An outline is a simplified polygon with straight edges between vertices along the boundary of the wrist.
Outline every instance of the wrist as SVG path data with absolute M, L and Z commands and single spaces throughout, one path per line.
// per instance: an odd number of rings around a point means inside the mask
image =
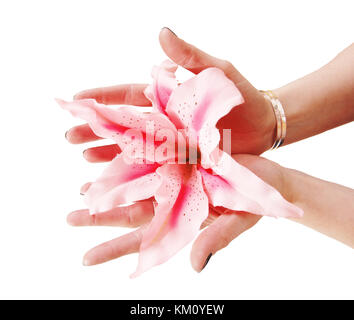
M 295 140 L 293 139 L 294 135 L 294 128 L 296 128 L 296 120 L 297 122 L 296 114 L 296 110 L 295 110 L 293 100 L 294 102 L 294 95 L 293 93 L 294 91 L 289 84 L 285 86 L 281 87 L 273 90 L 273 91 L 281 102 L 283 107 L 284 112 L 286 119 L 287 128 L 287 132 L 283 145 L 285 145 L 296 141 L 296 138 Z M 298 106 L 301 104 L 297 104 Z
M 265 100 L 266 104 L 268 104 L 267 111 L 272 110 L 268 113 L 271 113 L 268 118 L 268 135 L 266 135 L 267 142 L 267 149 L 276 149 L 282 145 L 285 139 L 286 135 L 287 127 L 287 123 L 284 109 L 282 103 L 276 93 L 270 90 L 264 91 L 259 91 L 262 93 Z

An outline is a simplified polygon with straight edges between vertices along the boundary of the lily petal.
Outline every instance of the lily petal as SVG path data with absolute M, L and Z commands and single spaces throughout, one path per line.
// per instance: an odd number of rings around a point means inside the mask
M 125 160 L 123 154 L 119 154 L 113 159 L 108 167 L 104 171 L 101 177 L 96 182 L 92 183 L 85 195 L 85 201 L 89 208 L 91 214 L 107 211 L 113 209 L 119 205 L 126 204 L 136 201 L 147 199 L 153 196 L 161 183 L 161 177 L 155 172 L 159 165 L 155 163 L 153 164 L 128 164 Z
M 203 189 L 201 177 L 196 165 L 187 165 L 165 164 L 156 170 L 162 179 L 161 185 L 157 191 L 155 197 L 157 204 L 155 208 L 155 216 L 144 234 L 140 249 L 139 262 L 136 272 L 131 277 L 137 276 L 154 266 L 162 263 L 166 261 L 177 252 L 192 240 L 198 232 L 201 225 L 208 215 L 208 199 Z
M 220 140 L 220 135 L 216 125 L 219 119 L 226 115 L 234 107 L 244 102 L 244 100 L 240 92 L 232 81 L 226 77 L 222 70 L 215 68 L 209 68 L 204 70 L 197 75 L 178 86 L 172 93 L 166 107 L 166 111 L 170 119 L 178 129 L 186 129 L 188 132 L 190 143 L 198 144 L 202 157 L 202 162 L 206 168 L 213 162 L 210 158 L 213 152 L 218 145 Z
M 231 156 L 223 152 L 218 164 L 211 169 L 207 170 L 200 168 L 203 180 L 204 187 L 210 202 L 214 206 L 220 206 L 237 211 L 246 211 L 255 214 L 274 217 L 300 217 L 304 214 L 302 210 L 284 199 L 276 189 L 267 184 L 252 172 L 245 167 L 236 162 Z
M 144 92 L 145 96 L 151 101 L 155 112 L 159 112 L 166 115 L 165 110 L 169 99 L 172 92 L 177 86 L 177 81 L 175 77 L 175 72 L 177 68 L 177 64 L 169 60 L 165 60 L 160 66 L 154 66 L 152 71 L 153 83 L 146 88 Z
M 155 150 L 158 145 L 162 142 L 155 141 L 154 137 L 156 132 L 160 130 L 168 130 L 172 132 L 177 132 L 175 127 L 171 121 L 164 115 L 160 113 L 146 113 L 140 112 L 131 107 L 107 107 L 106 105 L 98 103 L 93 99 L 86 99 L 76 100 L 69 102 L 57 99 L 57 101 L 61 107 L 69 111 L 73 115 L 87 121 L 90 127 L 97 136 L 114 140 L 123 151 L 128 144 L 130 148 L 132 143 L 138 148 L 142 148 L 140 155 L 154 162 L 154 152 L 144 155 L 146 149 Z M 134 142 L 128 139 L 127 132 L 131 133 L 136 138 Z

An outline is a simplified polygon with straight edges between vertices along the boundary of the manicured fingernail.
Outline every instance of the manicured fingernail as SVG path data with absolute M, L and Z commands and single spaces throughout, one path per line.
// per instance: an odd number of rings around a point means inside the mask
M 210 253 L 206 259 L 203 267 L 202 270 L 205 268 L 209 261 L 212 255 L 212 253 Z
M 177 37 L 177 36 L 171 29 L 167 27 L 163 27 L 162 29 L 167 29 L 168 30 Z
M 85 195 L 85 194 L 91 185 L 91 183 L 89 182 L 87 183 L 85 183 L 80 189 L 80 193 L 81 195 Z
M 90 158 L 93 156 L 90 155 L 91 151 L 90 149 L 85 149 L 82 153 L 85 160 L 89 161 L 87 162 L 92 162 Z

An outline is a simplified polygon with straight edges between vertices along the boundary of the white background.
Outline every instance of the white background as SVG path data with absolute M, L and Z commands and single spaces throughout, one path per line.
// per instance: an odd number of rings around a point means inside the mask
M 87 88 L 133 82 L 150 82 L 150 68 L 165 58 L 158 42 L 158 34 L 162 26 L 168 26 L 181 37 L 211 54 L 230 61 L 259 89 L 275 88 L 306 74 L 325 64 L 353 41 L 353 1 L 127 1 L 0 1 L 1 164 L 0 169 L 1 206 L 0 219 L 0 298 L 38 298 L 187 299 L 290 298 L 354 298 L 354 257 L 352 249 L 323 235 L 287 220 L 264 218 L 255 227 L 238 238 L 227 248 L 213 256 L 202 274 L 194 273 L 189 262 L 189 246 L 164 265 L 157 267 L 132 281 L 128 276 L 136 267 L 138 255 L 132 255 L 100 266 L 82 267 L 82 254 L 97 244 L 125 233 L 125 228 L 74 228 L 66 225 L 66 213 L 83 206 L 79 191 L 80 185 L 98 176 L 105 165 L 85 163 L 80 152 L 86 147 L 69 145 L 64 138 L 65 130 L 79 122 L 54 104 L 54 96 L 70 100 L 75 92 Z M 288 167 L 353 188 L 354 128 L 353 123 L 315 137 L 264 155 Z

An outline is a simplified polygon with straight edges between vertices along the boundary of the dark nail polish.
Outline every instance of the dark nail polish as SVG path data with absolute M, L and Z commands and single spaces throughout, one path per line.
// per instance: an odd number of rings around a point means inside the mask
M 167 27 L 163 27 L 163 29 L 167 29 L 168 30 L 177 37 L 177 36 L 171 29 Z
M 210 253 L 206 259 L 203 267 L 202 270 L 205 268 L 209 261 L 212 255 L 212 253 Z

